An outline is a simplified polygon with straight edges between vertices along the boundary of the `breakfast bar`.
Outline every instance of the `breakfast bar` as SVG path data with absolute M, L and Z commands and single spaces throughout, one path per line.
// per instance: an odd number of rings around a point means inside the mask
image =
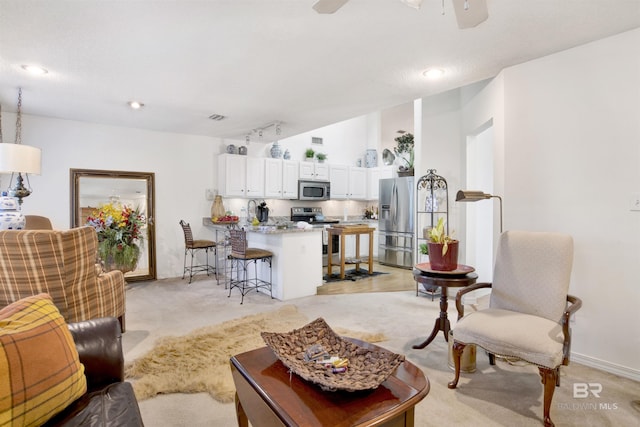
M 272 261 L 272 291 L 273 297 L 283 301 L 306 296 L 316 295 L 317 287 L 322 285 L 323 281 L 322 256 L 322 228 L 279 228 L 273 225 L 262 225 L 260 226 L 243 226 L 247 233 L 248 244 L 252 247 L 271 251 L 274 255 Z M 213 229 L 218 233 L 223 232 L 229 227 L 213 223 L 210 218 L 205 217 L 202 224 Z M 258 267 L 258 276 L 263 277 L 269 277 L 268 265 L 261 263 Z

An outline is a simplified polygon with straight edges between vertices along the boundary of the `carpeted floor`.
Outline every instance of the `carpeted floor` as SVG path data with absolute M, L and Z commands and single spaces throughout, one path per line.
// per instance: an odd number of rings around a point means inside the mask
M 294 305 L 284 305 L 278 309 L 234 319 L 220 324 L 200 328 L 182 336 L 171 336 L 160 338 L 149 352 L 126 365 L 125 374 L 126 378 L 133 381 L 135 395 L 140 401 L 160 394 L 208 392 L 214 399 L 224 403 L 232 402 L 235 390 L 228 360 L 234 355 L 265 346 L 265 341 L 260 337 L 260 332 L 288 332 L 301 327 L 309 322 L 306 316 L 300 313 Z M 361 339 L 370 342 L 378 342 L 386 339 L 385 335 L 337 328 L 335 332 L 340 335 Z
M 439 301 L 423 296 L 416 296 L 415 289 L 395 292 L 379 292 L 312 296 L 285 302 L 274 300 L 263 294 L 248 293 L 242 306 L 238 295 L 228 298 L 223 286 L 217 286 L 214 280 L 197 277 L 191 285 L 179 279 L 132 284 L 127 293 L 127 331 L 123 337 L 126 363 L 130 363 L 146 354 L 161 337 L 185 335 L 196 329 L 255 314 L 267 312 L 292 304 L 308 319 L 322 317 L 333 327 L 384 333 L 388 339 L 378 344 L 393 352 L 400 353 L 423 370 L 431 384 L 431 390 L 425 399 L 416 406 L 415 426 L 457 425 L 461 426 L 542 426 L 542 388 L 536 368 L 531 366 L 519 367 L 502 362 L 490 367 L 486 356 L 479 349 L 476 373 L 463 374 L 457 390 L 449 390 L 446 383 L 452 379 L 452 371 L 447 364 L 448 346 L 441 333 L 423 350 L 412 350 L 412 345 L 420 342 L 427 336 L 439 314 Z M 561 386 L 556 388 L 551 414 L 556 426 L 637 426 L 640 412 L 631 404 L 640 397 L 640 383 L 576 364 L 561 369 Z M 139 402 L 144 422 L 148 427 L 201 426 L 236 426 L 234 404 L 217 402 L 207 393 L 173 393 L 160 395 Z M 603 388 L 599 398 L 591 397 L 582 399 L 573 397 L 573 383 L 601 383 Z M 450 304 L 449 317 L 455 328 L 455 308 Z M 473 310 L 475 306 L 466 306 L 467 310 Z

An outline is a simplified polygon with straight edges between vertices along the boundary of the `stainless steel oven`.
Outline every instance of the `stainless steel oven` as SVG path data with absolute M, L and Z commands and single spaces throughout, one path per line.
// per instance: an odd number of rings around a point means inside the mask
M 313 201 L 330 200 L 330 181 L 319 181 L 299 180 L 298 193 L 298 200 Z
M 291 207 L 291 221 L 306 221 L 314 227 L 323 228 L 322 248 L 323 266 L 328 266 L 328 253 L 329 245 L 331 245 L 334 261 L 337 262 L 335 257 L 339 256 L 340 244 L 340 239 L 338 235 L 333 235 L 330 243 L 328 240 L 328 233 L 325 228 L 332 226 L 330 225 L 339 223 L 339 220 L 324 217 L 321 207 Z

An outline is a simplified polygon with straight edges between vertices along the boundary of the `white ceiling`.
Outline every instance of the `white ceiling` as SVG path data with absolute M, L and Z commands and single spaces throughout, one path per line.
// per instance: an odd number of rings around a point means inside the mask
M 311 8 L 316 0 L 211 0 L 207 1 L 101 0 L 0 0 L 0 102 L 5 112 L 16 110 L 18 86 L 23 88 L 23 113 L 162 131 L 241 139 L 252 130 L 277 120 L 282 122 L 282 138 L 492 77 L 503 68 L 640 26 L 640 0 L 488 0 L 489 19 L 474 29 L 458 30 L 451 0 L 444 0 L 444 16 L 441 0 L 425 0 L 420 10 L 413 9 L 396 0 L 351 0 L 335 14 L 319 15 Z M 444 67 L 447 75 L 438 82 L 427 81 L 421 74 L 427 67 Z M 47 68 L 50 73 L 37 77 L 27 75 L 20 65 L 34 63 Z M 140 111 L 131 111 L 126 103 L 135 98 L 147 105 Z M 207 119 L 214 112 L 228 117 L 218 122 Z

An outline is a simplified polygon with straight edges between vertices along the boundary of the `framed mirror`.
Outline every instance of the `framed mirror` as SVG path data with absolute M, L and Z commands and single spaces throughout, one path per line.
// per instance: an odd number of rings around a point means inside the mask
M 82 169 L 70 169 L 71 215 L 71 228 L 87 225 L 89 216 L 95 218 L 102 206 L 118 206 L 138 212 L 142 221 L 134 241 L 139 250 L 136 264 L 132 271 L 125 272 L 125 279 L 129 282 L 151 280 L 156 278 L 155 240 L 154 223 L 154 173 Z

